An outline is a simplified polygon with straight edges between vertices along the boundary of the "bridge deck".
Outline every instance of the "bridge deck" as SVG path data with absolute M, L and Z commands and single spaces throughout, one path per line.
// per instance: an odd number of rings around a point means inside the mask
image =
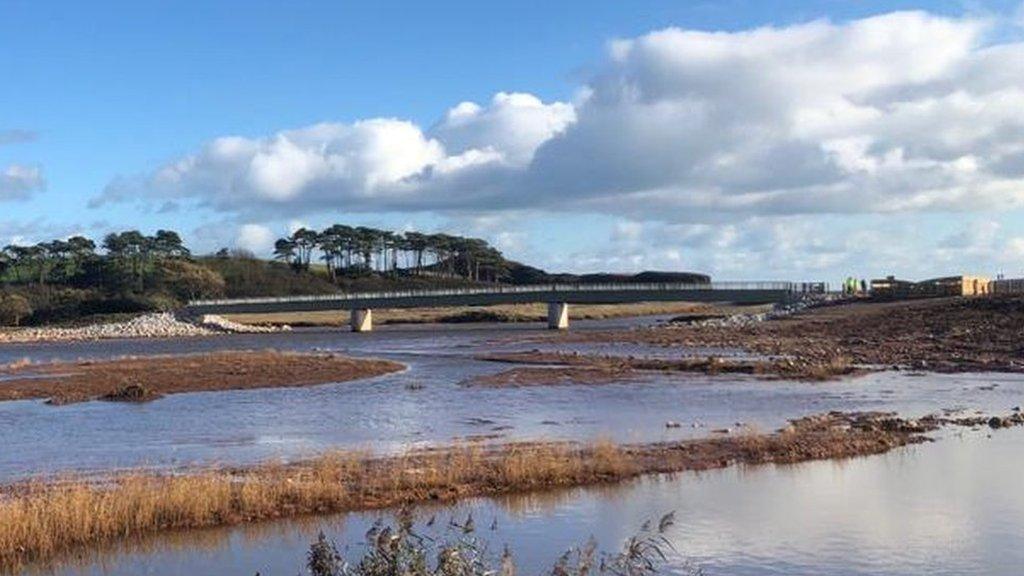
M 299 311 L 471 306 L 530 303 L 606 304 L 663 301 L 766 303 L 781 301 L 795 293 L 808 290 L 811 285 L 788 282 L 721 282 L 717 283 L 556 284 L 549 285 L 505 286 L 433 290 L 421 290 L 303 296 L 279 298 L 259 298 L 204 300 L 190 302 L 186 309 L 195 313 L 212 314 L 285 312 Z

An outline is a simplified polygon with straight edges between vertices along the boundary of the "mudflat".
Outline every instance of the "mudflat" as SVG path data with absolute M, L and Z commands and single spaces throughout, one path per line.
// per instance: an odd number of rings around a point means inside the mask
M 883 369 L 906 369 L 942 372 L 992 371 L 999 372 L 1024 372 L 1024 351 L 1020 344 L 1024 331 L 1024 296 L 970 297 L 891 302 L 860 302 L 814 308 L 784 318 L 735 326 L 713 326 L 678 323 L 644 329 L 572 333 L 555 337 L 561 341 L 624 342 L 671 347 L 720 347 L 741 349 L 765 356 L 785 358 L 795 372 L 829 372 L 828 367 L 850 365 Z
M 347 381 L 383 375 L 405 369 L 403 364 L 379 359 L 357 359 L 331 354 L 307 354 L 270 351 L 231 351 L 197 355 L 137 357 L 98 361 L 86 361 L 37 364 L 19 364 L 0 369 L 0 401 L 47 398 L 51 404 L 64 404 L 91 400 L 144 401 L 175 393 L 283 387 L 297 387 Z
M 493 354 L 478 356 L 480 360 L 512 364 L 527 365 L 495 374 L 479 376 L 466 381 L 465 385 L 495 387 L 554 385 L 576 383 L 600 384 L 632 379 L 640 372 L 722 374 L 743 374 L 768 379 L 783 379 L 807 381 L 818 381 L 863 374 L 866 370 L 853 366 L 849 362 L 835 360 L 818 363 L 797 363 L 790 359 L 750 360 L 726 360 L 718 357 L 675 359 L 620 357 L 532 350 L 534 351 Z

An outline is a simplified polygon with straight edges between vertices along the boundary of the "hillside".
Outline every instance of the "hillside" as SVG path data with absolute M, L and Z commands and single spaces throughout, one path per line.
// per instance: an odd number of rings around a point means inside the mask
M 224 249 L 213 255 L 194 256 L 175 231 L 160 230 L 151 237 L 134 230 L 109 234 L 99 244 L 83 236 L 26 246 L 12 245 L 0 250 L 0 325 L 73 323 L 92 316 L 174 310 L 190 300 L 208 298 L 269 297 L 353 292 L 558 283 L 709 282 L 709 276 L 686 272 L 643 272 L 635 275 L 550 273 L 535 267 L 505 259 L 501 252 L 479 239 L 439 234 L 399 233 L 368 228 L 334 225 L 321 232 L 301 229 L 275 243 L 275 260 L 260 259 L 249 253 Z
M 634 274 L 593 273 L 589 274 L 549 273 L 541 269 L 516 262 L 510 262 L 504 281 L 513 284 L 572 283 L 590 284 L 603 283 L 649 283 L 668 282 L 691 283 L 707 283 L 711 281 L 710 276 L 704 274 L 689 272 L 646 271 Z

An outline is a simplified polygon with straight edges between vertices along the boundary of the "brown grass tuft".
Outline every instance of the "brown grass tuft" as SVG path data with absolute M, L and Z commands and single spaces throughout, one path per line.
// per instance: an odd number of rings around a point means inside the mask
M 377 459 L 361 453 L 331 453 L 300 465 L 268 464 L 245 470 L 210 471 L 186 475 L 157 475 L 136 473 L 119 476 L 99 485 L 81 482 L 39 483 L 11 487 L 0 495 L 0 567 L 13 568 L 31 560 L 47 558 L 82 545 L 99 544 L 165 530 L 199 528 L 307 514 L 392 506 L 415 501 L 446 500 L 472 494 L 494 494 L 511 491 L 573 485 L 621 477 L 624 472 L 636 470 L 616 447 L 608 443 L 582 448 L 563 444 L 513 445 L 499 451 L 470 446 Z

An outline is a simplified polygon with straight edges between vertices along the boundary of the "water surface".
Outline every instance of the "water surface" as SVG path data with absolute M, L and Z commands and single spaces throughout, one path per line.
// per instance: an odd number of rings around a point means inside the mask
M 1024 377 L 1013 375 L 912 375 L 904 373 L 879 373 L 856 379 L 824 383 L 774 382 L 739 376 L 707 376 L 699 374 L 643 374 L 628 382 L 592 386 L 578 385 L 520 388 L 483 388 L 464 385 L 474 376 L 506 370 L 510 365 L 479 361 L 474 357 L 488 351 L 535 348 L 535 343 L 516 343 L 514 339 L 544 334 L 536 325 L 472 326 L 388 328 L 364 335 L 337 330 L 303 330 L 292 333 L 164 340 L 119 340 L 62 344 L 0 346 L 0 364 L 27 357 L 36 362 L 151 354 L 194 353 L 222 349 L 330 350 L 358 356 L 379 356 L 407 364 L 409 370 L 373 379 L 309 387 L 176 394 L 145 404 L 93 402 L 54 407 L 37 400 L 0 403 L 0 481 L 65 471 L 102 471 L 130 467 L 175 467 L 198 464 L 244 464 L 270 459 L 296 459 L 332 449 L 366 449 L 382 452 L 462 440 L 491 441 L 554 439 L 583 440 L 607 438 L 620 442 L 645 442 L 703 436 L 722 428 L 770 431 L 784 424 L 787 419 L 830 410 L 894 410 L 906 415 L 919 415 L 957 406 L 1002 413 L 1021 403 Z M 630 346 L 618 351 L 630 355 L 692 355 L 701 351 Z M 578 322 L 574 329 L 627 325 L 630 321 Z M 598 345 L 594 351 L 614 352 L 613 346 Z M 682 423 L 682 428 L 665 428 L 668 421 Z
M 709 575 L 1008 575 L 1018 574 L 1024 559 L 1024 492 L 1019 487 L 1024 431 L 947 433 L 939 442 L 902 449 L 885 455 L 787 466 L 736 467 L 717 471 L 651 478 L 608 487 L 580 489 L 498 499 L 474 499 L 451 509 L 423 509 L 418 513 L 422 523 L 433 515 L 441 527 L 451 518 L 462 521 L 471 513 L 478 528 L 477 535 L 488 540 L 496 552 L 509 543 L 524 574 L 532 574 L 550 565 L 563 551 L 593 536 L 603 549 L 615 549 L 646 520 L 674 510 L 679 523 L 668 535 L 680 555 L 672 560 L 666 573 L 683 574 L 684 559 L 697 564 Z M 309 544 L 321 529 L 351 557 L 359 556 L 364 533 L 377 518 L 389 519 L 386 513 L 340 515 L 327 518 L 164 536 L 94 554 L 57 566 L 37 567 L 28 573 L 67 576 L 213 574 L 296 574 Z

